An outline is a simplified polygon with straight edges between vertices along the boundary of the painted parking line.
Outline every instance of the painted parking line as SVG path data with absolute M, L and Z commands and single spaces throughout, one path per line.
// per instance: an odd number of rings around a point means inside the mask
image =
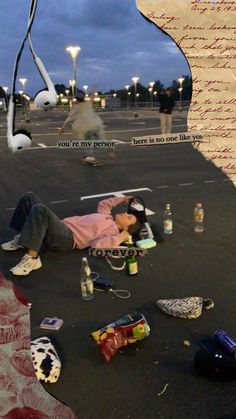
M 155 130 L 158 132 L 160 131 L 160 127 L 149 127 L 145 128 L 138 128 L 118 130 L 108 130 L 104 132 L 108 134 L 119 133 L 133 132 L 144 131 L 151 131 Z M 54 136 L 58 137 L 58 133 L 52 133 L 46 132 L 44 133 L 42 132 L 38 134 L 37 133 L 33 133 L 33 137 L 41 137 L 45 135 L 46 136 Z M 178 127 L 180 128 L 181 127 L 186 129 L 186 124 L 182 125 L 174 125 L 173 128 Z M 63 133 L 66 135 L 71 135 L 72 133 L 72 131 L 71 131 Z M 1 135 L 0 138 L 5 138 L 6 136 Z
M 138 122 L 130 122 L 129 125 L 145 125 L 148 123 L 144 122 L 140 122 L 142 121 Z
M 50 204 L 58 204 L 70 201 L 67 199 L 65 199 L 63 200 L 50 201 Z
M 203 182 L 207 184 L 212 183 L 216 183 L 216 180 L 206 180 Z
M 169 187 L 169 185 L 161 185 L 156 187 L 158 188 L 156 189 L 164 189 Z
M 189 186 L 194 184 L 191 182 L 187 183 L 180 183 L 179 186 Z
M 122 194 L 134 192 L 148 191 L 152 192 L 153 191 L 149 188 L 139 188 L 135 189 L 123 190 L 119 191 L 111 192 L 100 194 L 85 196 L 83 196 L 79 199 L 82 201 L 84 200 L 98 198 L 108 196 L 120 196 L 117 194 Z
M 39 146 L 43 148 L 47 148 L 48 146 L 43 143 L 37 143 L 38 145 Z

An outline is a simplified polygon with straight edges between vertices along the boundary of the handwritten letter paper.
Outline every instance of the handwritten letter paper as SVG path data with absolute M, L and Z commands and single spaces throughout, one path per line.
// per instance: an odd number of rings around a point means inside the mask
M 198 149 L 206 159 L 210 160 L 227 174 L 236 186 L 236 89 L 236 0 L 153 0 L 149 1 L 143 0 L 137 0 L 137 7 L 145 16 L 172 37 L 182 50 L 188 60 L 192 72 L 193 86 L 193 94 L 188 116 L 188 131 L 203 131 L 204 141 L 198 145 Z M 159 50 L 160 56 L 163 51 Z

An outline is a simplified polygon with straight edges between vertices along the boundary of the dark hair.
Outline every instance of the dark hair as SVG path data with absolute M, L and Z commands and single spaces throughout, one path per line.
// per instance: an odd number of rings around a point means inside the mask
M 141 229 L 141 225 L 138 219 L 135 224 L 129 226 L 128 231 L 130 235 L 131 235 L 134 240 L 138 240 L 139 238 L 140 231 Z

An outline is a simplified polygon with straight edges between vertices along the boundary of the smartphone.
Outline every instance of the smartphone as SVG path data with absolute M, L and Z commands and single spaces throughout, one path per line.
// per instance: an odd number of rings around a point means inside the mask
M 106 290 L 112 289 L 114 286 L 113 282 L 112 281 L 112 280 L 107 279 L 103 279 L 97 278 L 99 279 L 94 280 L 94 288 L 98 288 Z
M 55 330 L 59 330 L 63 323 L 63 321 L 62 319 L 54 318 L 44 318 L 40 325 L 40 328 L 44 329 Z

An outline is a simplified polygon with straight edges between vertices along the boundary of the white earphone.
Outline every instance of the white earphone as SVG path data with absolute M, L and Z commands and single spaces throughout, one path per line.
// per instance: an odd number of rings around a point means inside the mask
M 35 63 L 47 87 L 47 89 L 42 89 L 44 90 L 39 91 L 35 97 L 34 102 L 38 108 L 45 109 L 49 109 L 55 106 L 58 102 L 57 93 L 51 80 L 46 70 L 44 65 L 39 57 L 37 56 L 32 44 L 31 36 L 31 32 L 29 32 L 28 37 L 30 49 Z M 29 22 L 31 18 L 31 13 L 29 16 Z
M 31 0 L 28 23 L 26 34 L 22 42 L 19 50 L 17 54 L 13 71 L 12 88 L 9 101 L 7 119 L 7 136 L 8 146 L 13 153 L 21 151 L 30 147 L 32 143 L 31 133 L 26 130 L 22 129 L 16 131 L 14 130 L 15 122 L 15 87 L 16 81 L 19 62 L 26 40 L 29 39 L 30 49 L 37 67 L 48 89 L 39 92 L 35 98 L 35 103 L 39 108 L 48 109 L 56 105 L 58 100 L 56 91 L 52 82 L 42 62 L 33 49 L 30 32 L 34 19 L 38 0 Z
M 13 70 L 12 85 L 8 108 L 7 121 L 7 136 L 8 146 L 14 153 L 28 148 L 31 146 L 32 140 L 31 134 L 27 130 L 21 129 L 17 131 L 14 130 L 15 126 L 15 87 L 16 81 L 19 62 L 24 48 L 25 43 L 28 37 L 34 18 L 37 4 L 37 0 L 32 0 L 30 10 L 30 18 L 28 21 L 28 25 L 27 29 L 26 34 L 22 42 L 19 50 L 16 56 L 15 62 Z
M 44 80 L 46 85 L 47 85 L 47 89 L 40 91 L 36 96 L 34 100 L 36 106 L 42 109 L 48 109 L 53 107 L 57 105 L 58 99 L 57 94 L 53 84 L 42 62 L 38 56 L 34 57 L 35 63 L 38 68 L 41 75 Z

